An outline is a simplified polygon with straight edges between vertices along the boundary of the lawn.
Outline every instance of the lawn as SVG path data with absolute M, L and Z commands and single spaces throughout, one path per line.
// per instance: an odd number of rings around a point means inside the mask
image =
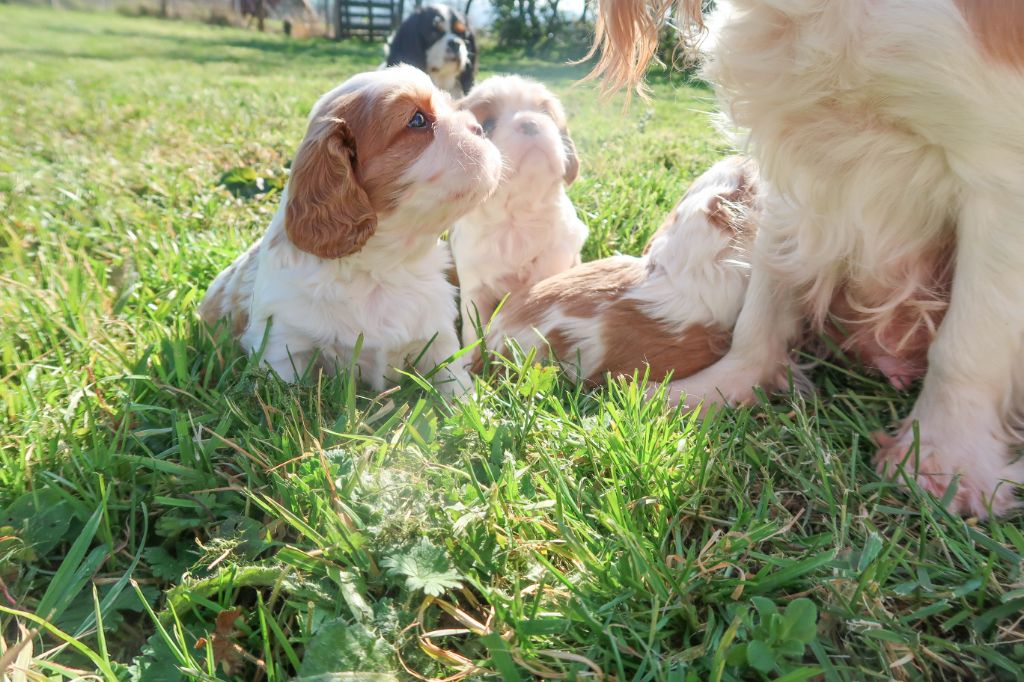
M 452 408 L 413 379 L 376 397 L 344 374 L 285 386 L 197 324 L 195 309 L 212 277 L 265 229 L 312 103 L 325 89 L 381 60 L 380 46 L 303 41 L 195 24 L 0 5 L 0 545 L 0 663 L 35 672 L 26 679 L 181 680 L 389 680 L 428 677 L 679 680 L 1021 679 L 1024 669 L 1024 520 L 980 521 L 949 516 L 935 499 L 880 481 L 870 467 L 871 435 L 908 411 L 911 399 L 844 364 L 819 366 L 814 396 L 782 396 L 702 422 L 642 398 L 637 384 L 616 384 L 594 393 L 573 388 L 554 371 L 526 362 L 480 388 L 475 401 Z M 584 172 L 570 192 L 591 231 L 584 257 L 637 252 L 692 179 L 727 151 L 709 124 L 710 92 L 658 75 L 651 103 L 600 102 L 592 85 L 573 86 L 586 69 L 488 53 L 483 70 L 535 74 L 564 98 Z

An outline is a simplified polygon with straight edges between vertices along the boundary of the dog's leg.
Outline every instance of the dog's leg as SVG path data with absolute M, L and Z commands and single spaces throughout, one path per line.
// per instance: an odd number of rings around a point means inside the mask
M 296 381 L 305 374 L 315 354 L 314 346 L 296 338 L 289 338 L 286 346 L 283 338 L 272 331 L 262 358 L 263 363 L 269 366 L 285 381 L 292 383 Z M 251 350 L 258 351 L 258 345 Z
M 489 292 L 481 287 L 467 287 L 462 290 L 462 345 L 466 347 L 478 339 L 476 327 L 478 323 L 485 330 L 496 307 L 496 302 L 492 302 L 492 298 Z
M 1024 484 L 1024 462 L 1010 464 L 1010 433 L 1006 425 L 1024 330 L 1024 265 L 1019 258 L 1024 252 L 1024 195 L 988 187 L 970 189 L 959 217 L 955 274 L 949 309 L 929 352 L 929 367 L 919 399 L 895 436 L 882 436 L 875 462 L 880 472 L 893 475 L 905 468 L 924 489 L 942 497 L 958 475 L 957 488 L 950 504 L 952 511 L 984 517 L 989 510 L 1000 515 L 1016 504 L 1013 483 Z M 917 423 L 920 436 L 919 448 L 915 447 L 913 423 Z
M 730 350 L 717 363 L 687 378 L 670 382 L 667 388 L 668 398 L 673 404 L 685 399 L 686 409 L 707 408 L 718 403 L 741 404 L 752 402 L 754 395 L 754 387 L 760 386 L 769 391 L 785 386 L 789 363 L 788 356 L 789 344 L 798 331 L 798 320 L 791 292 L 766 269 L 755 266 L 739 317 L 737 321 Z
M 468 355 L 459 358 L 448 365 L 438 370 L 432 378 L 432 382 L 441 394 L 451 396 L 460 396 L 465 394 L 473 388 L 473 383 L 465 366 Z M 422 349 L 422 353 L 416 365 L 416 369 L 422 373 L 429 372 L 455 353 L 461 348 L 454 331 L 454 322 L 450 331 L 439 331 L 437 335 L 424 351 L 421 347 L 416 349 L 417 354 Z
M 774 201 L 772 211 L 766 209 L 753 247 L 751 277 L 734 330 L 731 347 L 727 354 L 715 364 L 689 377 L 670 382 L 667 387 L 668 398 L 674 404 L 684 399 L 687 409 L 706 408 L 723 401 L 728 404 L 747 403 L 753 400 L 755 385 L 770 391 L 786 386 L 790 344 L 799 332 L 799 312 L 792 286 L 780 280 L 771 268 L 763 264 L 759 254 L 769 254 L 778 248 L 773 235 L 782 234 L 794 218 L 792 211 L 783 201 Z M 653 386 L 647 393 L 652 394 L 658 389 Z

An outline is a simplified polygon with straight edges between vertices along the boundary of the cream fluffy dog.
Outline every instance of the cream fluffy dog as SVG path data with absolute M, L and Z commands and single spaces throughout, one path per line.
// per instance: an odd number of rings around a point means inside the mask
M 951 509 L 966 514 L 1002 513 L 1015 505 L 1014 485 L 1024 481 L 1024 468 L 1009 446 L 1017 442 L 1024 361 L 1024 1 L 1010 0 L 720 0 L 707 22 L 704 75 L 715 87 L 725 115 L 748 133 L 745 139 L 769 188 L 753 254 L 751 279 L 728 354 L 710 368 L 670 386 L 671 394 L 689 405 L 750 402 L 754 386 L 781 387 L 790 368 L 789 351 L 806 326 L 820 329 L 836 306 L 871 333 L 885 355 L 898 360 L 908 321 L 935 329 L 944 293 L 935 291 L 949 254 L 955 248 L 949 305 L 928 349 L 928 368 L 917 404 L 893 437 L 882 437 L 875 461 L 879 471 L 891 474 L 904 468 L 926 489 L 940 497 L 957 478 Z M 679 25 L 694 37 L 702 27 L 701 0 L 600 0 L 601 71 L 615 84 L 638 83 L 656 47 L 658 29 L 672 3 L 678 5 Z M 897 378 L 904 369 L 897 364 L 887 373 Z

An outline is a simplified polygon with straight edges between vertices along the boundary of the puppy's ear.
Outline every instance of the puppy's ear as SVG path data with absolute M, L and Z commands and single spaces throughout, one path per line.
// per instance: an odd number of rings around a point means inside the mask
M 475 38 L 473 31 L 467 27 L 464 40 L 466 44 L 469 57 L 469 64 L 464 68 L 459 77 L 460 85 L 464 95 L 468 95 L 474 84 L 477 71 L 477 52 Z
M 387 66 L 394 66 L 400 64 L 408 64 L 426 72 L 426 46 L 423 36 L 426 30 L 422 25 L 427 21 L 425 12 L 419 12 L 402 23 L 392 39 L 388 49 Z
M 566 155 L 566 164 L 564 178 L 566 185 L 571 185 L 577 178 L 579 174 L 579 161 L 575 145 L 571 137 L 567 127 L 560 131 L 563 145 Z
M 359 251 L 376 229 L 377 216 L 365 191 L 359 184 L 354 171 L 356 160 L 355 138 L 343 119 L 329 118 L 314 123 L 301 145 L 293 163 L 288 189 L 285 226 L 288 237 L 297 248 L 322 258 L 339 258 Z

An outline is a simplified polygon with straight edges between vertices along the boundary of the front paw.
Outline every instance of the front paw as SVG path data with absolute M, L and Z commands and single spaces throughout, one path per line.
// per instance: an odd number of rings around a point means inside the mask
M 452 400 L 465 400 L 472 401 L 476 395 L 476 388 L 472 378 L 462 367 L 448 366 L 439 370 L 434 376 L 432 382 L 438 393 Z
M 705 371 L 688 378 L 669 382 L 663 387 L 666 400 L 670 406 L 680 406 L 686 411 L 699 411 L 701 417 L 723 406 L 733 406 L 749 404 L 754 400 L 754 386 L 743 387 L 742 383 L 729 381 L 728 378 L 719 378 Z M 655 397 L 662 389 L 660 385 L 654 384 L 647 388 L 647 398 Z
M 902 481 L 913 479 L 921 489 L 941 499 L 955 482 L 956 488 L 949 502 L 949 510 L 956 514 L 985 518 L 989 515 L 1002 516 L 1019 505 L 1015 492 L 1015 486 L 1024 483 L 1024 477 L 1020 463 L 1007 464 L 1011 454 L 1005 442 L 990 433 L 968 433 L 967 437 L 952 435 L 945 439 L 941 433 L 927 433 L 922 430 L 920 442 L 916 444 L 910 418 L 903 422 L 895 435 L 875 434 L 875 440 L 879 447 L 874 458 L 875 467 L 880 476 Z
M 755 401 L 757 386 L 769 391 L 777 390 L 786 387 L 788 375 L 785 364 L 775 364 L 779 369 L 774 372 L 766 372 L 764 367 L 736 361 L 727 356 L 715 364 L 689 377 L 669 382 L 665 388 L 665 396 L 671 406 L 680 405 L 687 411 L 699 410 L 702 415 L 717 407 L 748 405 Z M 647 388 L 647 397 L 654 397 L 661 387 L 656 384 Z

